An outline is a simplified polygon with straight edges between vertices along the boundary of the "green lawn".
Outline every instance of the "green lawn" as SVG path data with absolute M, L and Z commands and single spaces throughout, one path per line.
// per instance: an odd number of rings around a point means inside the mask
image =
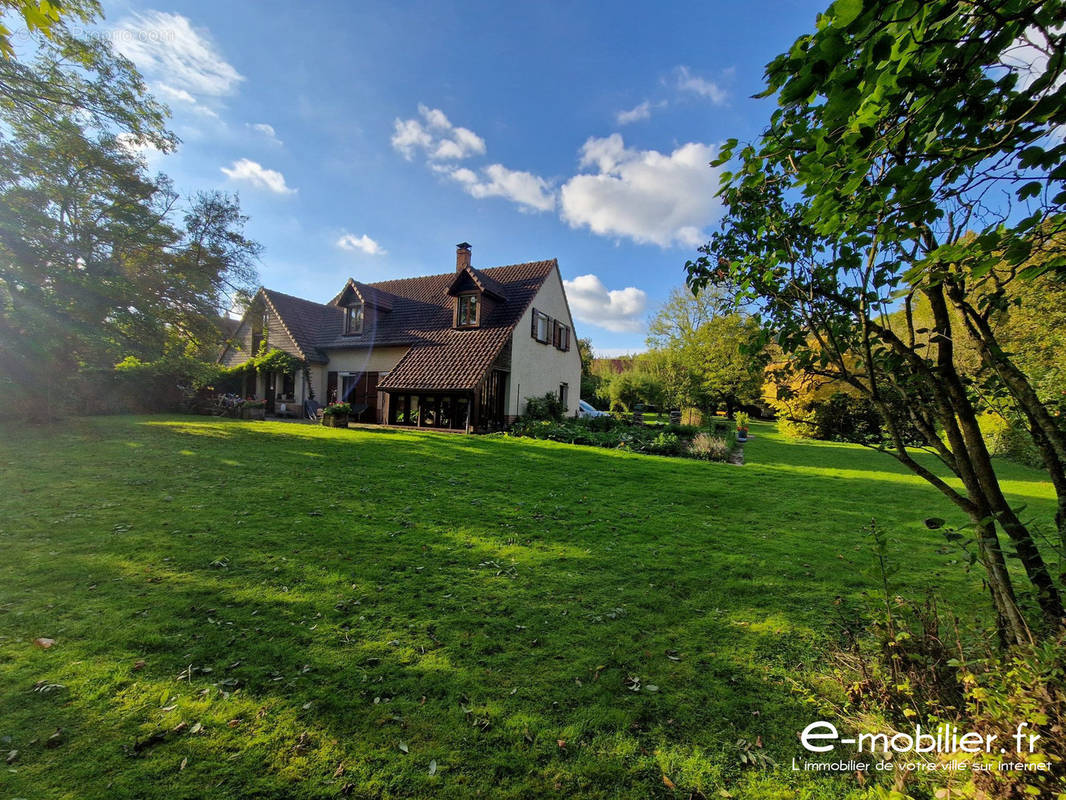
M 637 455 L 530 440 L 184 418 L 122 417 L 75 420 L 52 428 L 0 427 L 0 753 L 19 752 L 0 777 L 0 797 L 96 798 L 483 797 L 715 797 L 760 798 L 861 796 L 854 780 L 789 773 L 798 731 L 821 713 L 796 680 L 821 665 L 820 652 L 863 607 L 870 555 L 860 531 L 872 516 L 895 534 L 902 567 L 896 590 L 911 597 L 932 585 L 965 615 L 961 589 L 980 582 L 952 562 L 957 554 L 920 523 L 928 515 L 959 519 L 939 494 L 883 457 L 852 446 L 783 440 L 768 425 L 754 425 L 744 467 Z M 1051 490 L 1036 471 L 1005 465 L 1011 498 L 1050 518 Z M 756 742 L 781 768 L 742 766 L 740 739 Z M 33 645 L 38 636 L 56 640 L 49 650 Z

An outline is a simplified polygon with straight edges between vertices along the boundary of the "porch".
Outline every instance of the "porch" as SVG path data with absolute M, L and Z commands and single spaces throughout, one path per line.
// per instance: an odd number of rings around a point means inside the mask
M 391 389 L 384 393 L 385 405 L 382 416 L 387 425 L 401 427 L 412 427 L 461 432 L 483 432 L 501 430 L 506 422 L 505 405 L 507 394 L 508 373 L 503 370 L 493 370 L 476 390 L 468 391 Z

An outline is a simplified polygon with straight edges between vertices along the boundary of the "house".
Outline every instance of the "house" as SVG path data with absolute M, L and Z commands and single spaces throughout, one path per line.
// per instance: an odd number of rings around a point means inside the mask
M 305 362 L 302 374 L 259 374 L 247 392 L 266 400 L 268 413 L 299 411 L 307 400 L 350 402 L 362 422 L 468 431 L 499 429 L 524 412 L 528 398 L 556 394 L 572 417 L 578 410 L 581 370 L 575 331 L 556 259 L 488 268 L 471 266 L 471 245 L 458 244 L 454 272 L 369 284 L 350 279 L 330 302 L 322 304 L 263 288 L 257 292 L 233 339 L 219 357 L 224 366 L 238 366 L 263 348 L 282 350 Z

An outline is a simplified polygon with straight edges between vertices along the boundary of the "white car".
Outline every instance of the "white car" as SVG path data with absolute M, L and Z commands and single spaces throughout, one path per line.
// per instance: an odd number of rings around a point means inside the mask
M 610 416 L 608 412 L 597 410 L 590 404 L 583 400 L 579 401 L 578 417 L 603 417 Z

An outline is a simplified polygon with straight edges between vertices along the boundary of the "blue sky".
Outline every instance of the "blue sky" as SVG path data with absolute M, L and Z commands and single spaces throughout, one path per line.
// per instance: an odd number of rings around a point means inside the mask
M 635 3 L 321 3 L 122 0 L 103 4 L 113 43 L 141 68 L 154 94 L 173 108 L 172 127 L 183 141 L 175 154 L 147 153 L 149 164 L 174 177 L 180 190 L 217 189 L 239 192 L 251 236 L 266 246 L 259 274 L 268 287 L 324 302 L 351 276 L 365 282 L 452 270 L 455 242 L 470 241 L 475 267 L 558 257 L 580 336 L 589 336 L 600 355 L 643 350 L 647 317 L 684 278 L 682 266 L 715 225 L 717 176 L 707 165 L 720 141 L 755 137 L 772 110 L 771 101 L 750 99 L 761 87 L 763 65 L 812 25 L 827 2 L 671 3 L 658 7 Z

